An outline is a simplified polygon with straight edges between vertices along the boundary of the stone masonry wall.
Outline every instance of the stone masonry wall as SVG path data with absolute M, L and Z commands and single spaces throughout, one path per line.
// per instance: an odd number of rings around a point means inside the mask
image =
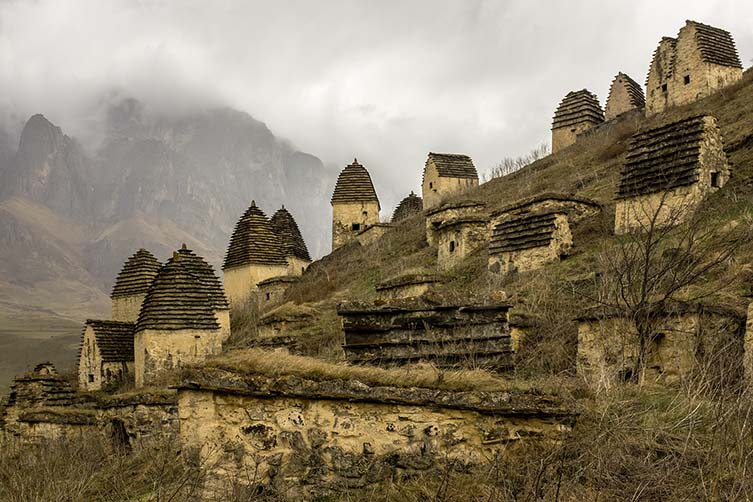
M 245 389 L 183 389 L 179 390 L 180 435 L 184 447 L 200 452 L 201 463 L 211 466 L 205 487 L 207 499 L 218 495 L 232 483 L 269 485 L 293 498 L 309 500 L 333 487 L 359 488 L 395 476 L 410 475 L 434 469 L 440 461 L 457 461 L 458 465 L 483 465 L 504 451 L 505 445 L 514 442 L 535 440 L 556 441 L 562 439 L 572 426 L 572 417 L 561 410 L 554 413 L 511 405 L 509 393 L 452 393 L 430 390 L 382 388 L 370 388 L 358 382 L 306 382 L 299 379 L 265 383 L 249 377 L 241 385 Z M 269 397 L 268 385 L 275 387 L 275 397 Z
M 726 184 L 730 176 L 730 172 L 721 135 L 718 129 L 712 125 L 713 118 L 705 117 L 706 132 L 700 142 L 699 165 L 699 181 L 692 185 L 679 187 L 670 190 L 617 200 L 615 211 L 615 234 L 620 235 L 646 228 L 656 214 L 656 224 L 659 226 L 682 223 L 708 195 Z M 718 173 L 719 187 L 713 187 L 711 183 L 712 172 Z
M 488 226 L 486 222 L 480 221 L 469 221 L 440 227 L 436 232 L 437 238 L 437 265 L 439 269 L 445 271 L 454 267 L 460 263 L 469 255 L 476 250 L 485 246 L 488 242 Z
M 117 297 L 112 299 L 112 320 L 116 321 L 136 323 L 139 312 L 146 294 L 138 294 L 127 296 Z
M 742 79 L 742 69 L 714 64 L 703 61 L 700 50 L 695 39 L 695 27 L 692 23 L 681 28 L 676 41 L 676 54 L 674 58 L 674 67 L 669 77 L 657 71 L 650 71 L 647 83 L 646 110 L 648 115 L 659 113 L 670 107 L 690 103 L 712 94 L 718 90 Z M 664 40 L 660 44 L 660 50 L 662 54 L 662 66 L 668 66 L 671 53 L 671 42 Z M 667 86 L 665 91 L 661 90 L 663 85 Z
M 493 273 L 524 272 L 540 268 L 550 263 L 558 261 L 564 256 L 568 255 L 573 244 L 573 240 L 567 216 L 563 214 L 557 214 L 554 222 L 555 226 L 549 245 L 496 254 L 490 254 L 488 258 L 488 270 Z
M 432 161 L 431 160 L 425 170 L 422 185 L 423 210 L 427 210 L 439 206 L 442 202 L 455 195 L 467 192 L 479 184 L 478 179 L 466 178 L 459 178 L 439 177 L 438 172 Z
M 717 372 L 734 372 L 735 360 L 741 363 L 743 355 L 742 338 L 740 334 L 740 320 L 717 314 L 687 313 L 667 316 L 658 321 L 655 329 L 656 335 L 649 349 L 642 380 L 674 384 L 689 378 L 702 369 L 707 372 L 706 378 Z M 578 344 L 577 371 L 594 386 L 605 387 L 622 381 L 634 367 L 639 353 L 639 338 L 634 324 L 625 318 L 616 318 L 581 320 L 578 326 Z M 705 368 L 704 355 L 710 355 L 716 362 L 717 368 Z M 722 354 L 716 351 L 721 351 L 732 359 L 732 364 L 724 361 Z
M 379 223 L 379 204 L 375 201 L 368 201 L 366 202 L 348 203 L 340 202 L 333 204 L 332 239 L 332 250 L 340 247 L 355 238 L 357 234 L 368 226 Z M 352 228 L 354 224 L 358 225 L 357 229 Z
M 552 130 L 552 153 L 555 153 L 575 143 L 578 136 L 588 131 L 594 127 L 593 123 L 586 122 L 585 122 L 571 126 L 558 128 Z
M 269 278 L 287 275 L 287 265 L 273 265 L 251 264 L 242 266 L 225 269 L 223 278 L 225 293 L 232 307 L 241 306 L 248 300 L 251 293 L 255 291 L 258 283 Z
M 135 362 L 134 366 L 135 374 L 135 383 L 137 388 L 150 385 L 160 384 L 166 373 L 190 364 L 202 363 L 207 356 L 220 353 L 222 349 L 221 330 L 205 330 L 183 329 L 181 330 L 143 330 L 136 333 L 134 342 Z

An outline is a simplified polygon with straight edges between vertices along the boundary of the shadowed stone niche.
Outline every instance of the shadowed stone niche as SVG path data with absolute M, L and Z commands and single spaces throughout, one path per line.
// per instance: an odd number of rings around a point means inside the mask
M 419 301 L 405 301 L 398 304 L 377 307 L 352 303 L 338 305 L 338 314 L 342 317 L 345 336 L 344 351 L 349 362 L 361 364 L 381 364 L 398 365 L 422 361 L 428 361 L 443 367 L 484 367 L 500 371 L 510 369 L 513 365 L 510 329 L 507 316 L 510 306 L 506 304 L 469 305 L 433 305 Z

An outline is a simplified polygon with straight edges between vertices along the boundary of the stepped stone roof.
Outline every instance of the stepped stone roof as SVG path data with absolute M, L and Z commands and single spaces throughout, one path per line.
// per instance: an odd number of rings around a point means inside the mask
M 489 247 L 489 254 L 493 255 L 508 252 L 517 251 L 539 247 L 548 246 L 552 239 L 556 227 L 555 223 L 556 215 L 562 213 L 555 211 L 537 213 L 523 215 L 506 220 L 496 225 L 493 229 Z
M 478 179 L 478 175 L 472 160 L 468 155 L 460 154 L 452 154 L 429 152 L 426 163 L 427 167 L 431 160 L 436 167 L 439 177 L 461 178 L 472 179 Z
M 641 108 L 645 107 L 645 96 L 642 87 L 627 74 L 620 72 L 613 79 L 610 89 L 610 93 L 607 101 L 607 105 L 612 97 L 612 93 L 615 87 L 619 82 L 620 79 L 624 84 L 630 99 L 630 104 L 637 108 Z
M 126 261 L 123 267 L 117 277 L 110 298 L 114 298 L 146 293 L 151 283 L 159 271 L 160 267 L 159 261 L 148 251 L 144 248 L 140 249 Z
M 670 78 L 674 72 L 674 68 L 676 63 L 676 49 L 677 39 L 670 37 L 662 37 L 660 43 L 654 51 L 650 67 L 646 77 L 645 83 L 647 87 L 651 73 L 651 69 L 654 68 L 656 61 L 660 54 L 660 50 L 663 44 L 669 44 L 671 52 L 671 56 L 666 67 L 662 67 L 661 70 L 666 78 Z
M 206 329 L 214 330 L 219 328 L 214 312 L 212 302 L 199 278 L 190 273 L 192 260 L 184 259 L 177 251 L 172 259 L 163 266 L 151 286 L 143 302 L 136 325 L 136 332 L 151 329 L 157 330 Z
M 697 22 L 688 20 L 685 25 L 691 25 L 695 27 L 695 38 L 701 53 L 702 60 L 708 63 L 738 68 L 743 68 L 734 41 L 729 31 L 718 28 Z
M 86 319 L 86 327 L 92 328 L 101 357 L 104 362 L 123 362 L 134 361 L 134 336 L 135 324 L 131 323 L 105 320 L 100 320 Z
M 617 199 L 647 194 L 693 184 L 698 181 L 699 175 L 698 171 L 701 142 L 705 133 L 705 116 L 695 116 L 634 134 L 631 139 L 621 173 L 621 179 Z
M 224 261 L 223 270 L 234 267 L 251 264 L 274 265 L 287 265 L 281 240 L 273 231 L 271 223 L 264 213 L 256 205 L 254 200 L 251 205 L 237 223 L 233 232 Z
M 282 206 L 272 217 L 270 221 L 272 229 L 282 242 L 283 252 L 285 256 L 293 256 L 306 261 L 311 261 L 310 255 L 304 240 L 297 224 L 291 213 Z
M 15 378 L 10 390 L 7 402 L 8 406 L 36 407 L 53 406 L 66 406 L 74 404 L 76 399 L 76 394 L 71 384 L 57 372 L 53 364 L 46 362 L 36 366 L 33 371 Z
M 421 213 L 423 209 L 422 198 L 418 196 L 411 190 L 410 194 L 401 201 L 393 213 L 391 221 L 392 223 L 396 223 L 405 219 L 406 219 L 415 214 Z
M 333 194 L 331 199 L 331 203 L 365 202 L 373 201 L 379 203 L 370 175 L 363 165 L 362 166 L 355 158 L 353 163 L 345 167 L 339 174 Z
M 184 243 L 177 253 L 182 265 L 187 268 L 189 272 L 197 278 L 203 291 L 209 298 L 214 309 L 229 309 L 229 304 L 224 289 L 212 266 L 202 258 L 189 249 L 188 250 Z M 168 262 L 175 260 L 171 257 Z
M 576 91 L 572 91 L 567 94 L 560 103 L 553 118 L 552 129 L 568 127 L 586 122 L 593 124 L 598 124 L 604 122 L 604 113 L 596 96 L 586 89 Z

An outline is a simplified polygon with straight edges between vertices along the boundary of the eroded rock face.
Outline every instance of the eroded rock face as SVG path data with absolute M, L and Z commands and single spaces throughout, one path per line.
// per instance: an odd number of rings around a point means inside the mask
M 363 487 L 392 476 L 409 475 L 435 468 L 440 461 L 450 460 L 459 466 L 482 465 L 502 452 L 502 446 L 514 442 L 536 440 L 557 441 L 572 428 L 574 415 L 549 398 L 517 395 L 507 392 L 481 393 L 371 387 L 356 381 L 309 381 L 295 377 L 270 378 L 259 376 L 241 376 L 218 370 L 203 369 L 179 390 L 180 434 L 184 447 L 196 449 L 203 465 L 210 466 L 205 490 L 208 497 L 221 492 L 231 483 L 256 484 L 305 498 L 333 487 Z M 248 472 L 256 473 L 252 478 L 243 475 Z

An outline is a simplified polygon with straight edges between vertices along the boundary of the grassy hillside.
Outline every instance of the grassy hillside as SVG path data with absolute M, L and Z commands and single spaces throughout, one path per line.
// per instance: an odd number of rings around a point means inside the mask
M 740 83 L 701 101 L 649 118 L 630 113 L 601 126 L 572 146 L 538 161 L 510 175 L 492 180 L 458 199 L 484 201 L 490 212 L 523 198 L 547 191 L 567 192 L 595 199 L 606 207 L 601 216 L 574 226 L 574 253 L 562 262 L 539 270 L 508 277 L 489 276 L 486 272 L 486 249 L 481 249 L 449 273 L 441 292 L 446 299 L 468 301 L 473 297 L 484 297 L 497 290 L 504 290 L 514 306 L 514 312 L 537 314 L 544 319 L 551 340 L 540 340 L 527 357 L 540 369 L 560 371 L 567 368 L 574 356 L 574 326 L 571 321 L 577 311 L 587 305 L 571 295 L 572 285 L 595 271 L 595 256 L 602 249 L 613 244 L 614 196 L 619 179 L 619 172 L 630 137 L 636 131 L 697 114 L 710 114 L 717 118 L 733 170 L 731 182 L 711 197 L 709 203 L 736 211 L 753 207 L 751 184 L 753 177 L 753 71 L 747 71 Z M 427 245 L 424 234 L 424 217 L 418 215 L 401 223 L 373 245 L 361 246 L 354 242 L 313 263 L 299 283 L 290 288 L 286 298 L 294 303 L 315 305 L 326 320 L 334 350 L 330 356 L 336 359 L 341 333 L 331 321 L 336 303 L 345 300 L 373 300 L 375 293 L 374 286 L 381 281 L 407 272 L 435 270 L 436 250 Z M 725 281 L 725 287 L 716 293 L 726 301 L 745 306 L 739 293 L 750 289 L 743 282 L 753 262 L 753 247 L 738 257 L 737 268 L 718 280 Z M 312 330 L 321 330 L 322 326 L 312 326 Z

